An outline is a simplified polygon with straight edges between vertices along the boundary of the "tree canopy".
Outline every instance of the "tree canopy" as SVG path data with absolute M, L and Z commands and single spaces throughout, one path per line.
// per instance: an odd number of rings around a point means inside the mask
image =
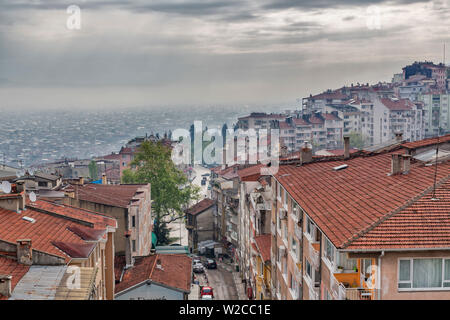
M 169 231 L 166 224 L 184 217 L 184 211 L 189 205 L 191 201 L 199 198 L 199 188 L 191 184 L 185 174 L 175 166 L 171 158 L 171 149 L 159 142 L 155 142 L 145 141 L 140 147 L 136 154 L 134 159 L 131 164 L 131 169 L 124 170 L 122 178 L 122 183 L 151 183 L 152 208 L 155 218 L 154 231 L 158 238 L 158 245 L 168 244 L 170 240 L 168 236 Z

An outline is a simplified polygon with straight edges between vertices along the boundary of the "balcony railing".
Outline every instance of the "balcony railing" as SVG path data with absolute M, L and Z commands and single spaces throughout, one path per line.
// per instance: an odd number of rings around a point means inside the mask
M 297 225 L 295 225 L 294 228 L 294 233 L 297 238 L 301 241 L 302 239 L 302 234 L 303 236 L 302 229 Z
M 378 298 L 378 289 L 357 288 L 344 288 L 345 292 L 345 299 L 348 300 L 377 300 Z
M 318 288 L 309 288 L 309 300 L 319 300 L 319 295 Z
M 319 260 L 320 256 L 318 248 L 316 248 L 319 244 L 320 243 L 315 244 L 311 244 L 311 242 L 310 241 L 308 245 L 309 249 L 309 256 L 311 260 L 311 264 L 317 269 L 319 266 Z

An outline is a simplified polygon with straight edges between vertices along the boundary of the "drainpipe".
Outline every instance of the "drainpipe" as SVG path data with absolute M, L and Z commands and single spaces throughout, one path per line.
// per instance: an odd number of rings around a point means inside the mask
M 377 280 L 378 296 L 378 300 L 382 299 L 381 298 L 381 258 L 384 257 L 385 253 L 385 251 L 383 250 L 378 259 L 378 264 L 379 276 L 377 276 Z

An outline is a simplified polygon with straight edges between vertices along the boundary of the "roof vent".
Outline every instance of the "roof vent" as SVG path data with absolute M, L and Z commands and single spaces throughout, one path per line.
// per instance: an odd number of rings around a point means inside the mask
M 347 168 L 349 166 L 346 164 L 344 164 L 333 168 L 334 171 L 337 171 L 342 170 Z
M 27 216 L 23 216 L 25 217 L 22 217 L 22 219 L 32 223 L 35 223 L 36 221 L 35 219 Z

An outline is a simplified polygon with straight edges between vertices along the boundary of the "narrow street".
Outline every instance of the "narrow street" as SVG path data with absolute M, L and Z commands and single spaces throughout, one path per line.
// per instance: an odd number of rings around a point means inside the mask
M 233 277 L 232 267 L 224 263 L 217 262 L 217 269 L 205 269 L 205 274 L 195 274 L 195 276 L 201 286 L 209 285 L 213 288 L 215 300 L 239 300 L 239 296 Z M 189 299 L 195 299 L 195 295 L 191 295 Z

